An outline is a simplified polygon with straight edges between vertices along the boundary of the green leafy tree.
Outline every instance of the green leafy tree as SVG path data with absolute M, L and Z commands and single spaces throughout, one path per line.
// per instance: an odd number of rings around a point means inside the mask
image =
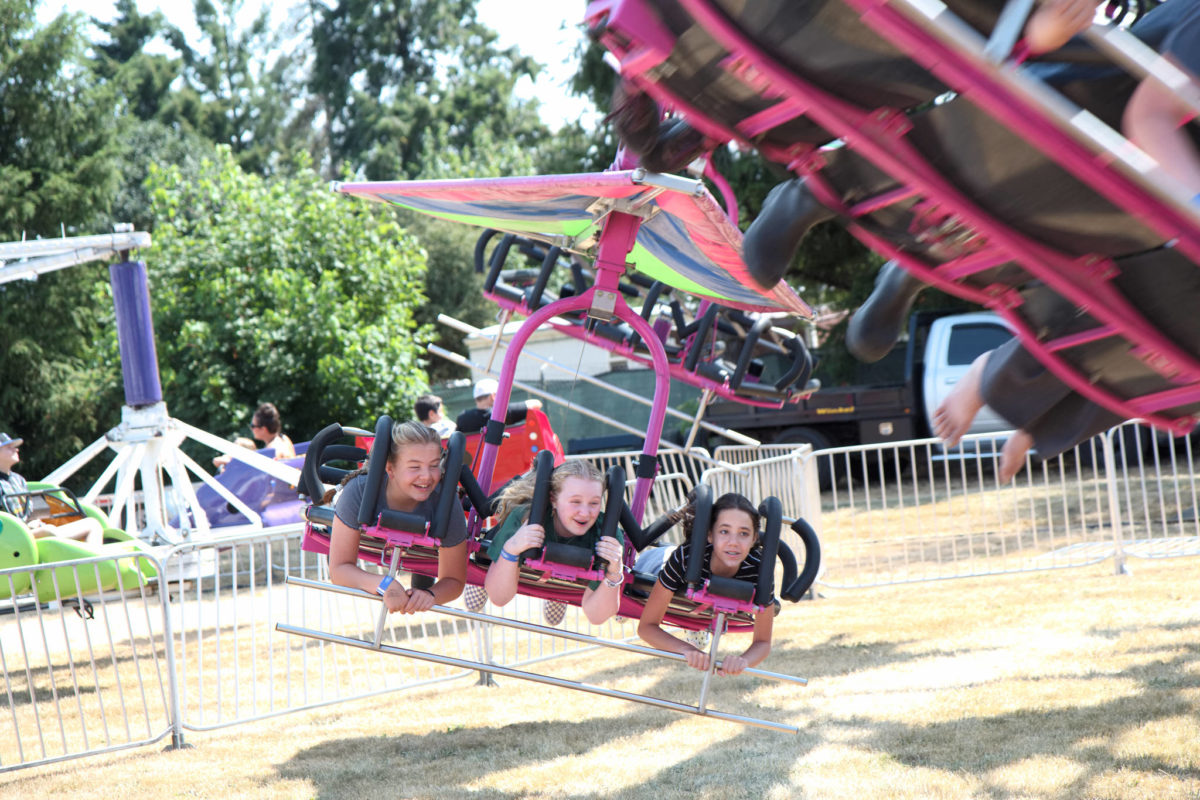
M 38 25 L 28 0 L 0 0 L 0 241 L 100 232 L 96 221 L 104 215 L 119 180 L 115 157 L 119 151 L 112 93 L 87 67 L 78 15 L 60 15 L 45 25 Z M 27 439 L 21 472 L 38 478 L 97 437 L 97 432 L 119 421 L 110 412 L 119 406 L 119 368 L 96 355 L 95 343 L 113 313 L 103 291 L 108 276 L 104 265 L 92 263 L 47 274 L 36 280 L 0 283 L 0 428 Z
M 512 88 L 522 76 L 535 76 L 539 66 L 513 48 L 502 50 L 495 46 L 496 34 L 475 19 L 475 0 L 341 0 L 331 5 L 314 4 L 310 22 L 314 58 L 309 87 L 319 106 L 329 157 L 325 166 L 332 174 L 348 163 L 357 174 L 371 180 L 427 177 L 428 154 L 470 150 L 485 129 L 497 140 L 532 149 L 547 133 L 537 116 L 535 104 L 515 99 Z
M 97 77 L 116 86 L 123 112 L 140 120 L 160 119 L 170 114 L 167 110 L 173 91 L 171 86 L 182 74 L 183 65 L 180 57 L 161 52 L 148 52 L 148 45 L 154 42 L 166 43 L 181 40 L 182 34 L 176 27 L 169 25 L 164 15 L 158 11 L 142 15 L 135 0 L 118 0 L 115 7 L 117 18 L 110 22 L 93 18 L 92 23 L 108 40 L 92 42 L 92 65 Z
M 296 166 L 289 175 L 268 180 L 243 172 L 225 147 L 216 160 L 203 162 L 195 178 L 185 181 L 179 168 L 152 169 L 149 185 L 156 220 L 152 270 L 155 326 L 164 391 L 172 415 L 217 433 L 241 432 L 255 403 L 270 400 L 278 405 L 294 438 L 307 438 L 332 420 L 368 426 L 380 412 L 404 417 L 426 380 L 418 341 L 427 334 L 414 323 L 413 312 L 425 301 L 420 292 L 426 263 L 414 240 L 399 229 L 386 210 L 362 201 L 335 195 L 304 162 Z
M 114 161 L 118 146 L 116 122 L 112 114 L 112 93 L 82 64 L 83 43 L 78 15 L 60 15 L 42 28 L 35 25 L 32 5 L 26 0 L 0 0 L 0 239 L 8 241 L 26 235 L 57 235 L 63 225 L 69 232 L 84 228 L 95 212 L 106 205 L 118 179 Z
M 112 303 L 107 291 L 108 269 L 103 263 L 90 263 L 44 275 L 36 281 L 16 281 L 0 285 L 0 359 L 0 429 L 26 439 L 19 471 L 27 477 L 42 477 L 120 421 L 118 410 L 122 401 L 122 380 L 118 361 L 102 357 L 95 344 L 112 326 Z
M 299 62 L 305 54 L 282 52 L 282 34 L 271 25 L 268 11 L 264 8 L 245 29 L 239 29 L 236 19 L 243 5 L 242 0 L 194 0 L 194 16 L 203 40 L 193 47 L 176 27 L 168 27 L 165 32 L 182 60 L 182 86 L 174 91 L 157 115 L 159 120 L 191 129 L 215 143 L 228 146 L 244 168 L 264 175 L 286 161 L 296 130 L 293 123 L 301 114 L 298 105 L 302 104 Z

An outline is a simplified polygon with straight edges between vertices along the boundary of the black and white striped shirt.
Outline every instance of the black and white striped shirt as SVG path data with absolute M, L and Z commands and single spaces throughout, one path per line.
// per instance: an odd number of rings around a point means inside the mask
M 689 549 L 686 545 L 675 548 L 666 561 L 657 579 L 674 594 L 686 586 L 686 564 L 685 559 Z M 733 577 L 738 580 L 754 583 L 758 580 L 762 556 L 762 547 L 756 546 L 751 549 Z M 707 580 L 711 577 L 710 566 L 713 550 L 711 543 L 706 543 L 703 554 L 703 565 L 701 571 L 701 581 Z

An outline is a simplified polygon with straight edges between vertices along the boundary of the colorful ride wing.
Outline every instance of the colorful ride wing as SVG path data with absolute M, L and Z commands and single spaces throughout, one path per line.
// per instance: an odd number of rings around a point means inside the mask
M 333 190 L 407 208 L 437 217 L 544 240 L 583 257 L 593 254 L 608 215 L 615 211 L 633 214 L 642 219 L 637 238 L 627 260 L 634 269 L 669 286 L 732 307 L 753 311 L 785 311 L 811 318 L 812 309 L 782 281 L 770 290 L 757 289 L 741 257 L 741 234 L 700 181 L 636 170 L 544 176 L 397 182 L 334 183 Z

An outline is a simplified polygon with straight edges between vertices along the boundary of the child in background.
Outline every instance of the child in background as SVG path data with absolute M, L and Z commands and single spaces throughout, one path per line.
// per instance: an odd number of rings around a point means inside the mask
M 701 580 L 716 576 L 757 583 L 763 551 L 759 545 L 760 516 L 755 506 L 745 497 L 736 493 L 726 493 L 712 504 L 711 523 L 703 553 L 699 554 L 703 561 Z M 644 549 L 635 566 L 635 571 L 659 574 L 640 618 L 637 634 L 654 648 L 684 655 L 689 666 L 702 671 L 709 669 L 709 656 L 707 652 L 667 632 L 661 624 L 673 596 L 685 586 L 686 560 L 690 555 L 688 545 L 676 547 L 657 547 Z M 726 656 L 718 673 L 725 675 L 737 674 L 762 662 L 770 653 L 774 611 L 774 604 L 754 615 L 753 640 L 743 654 Z M 675 514 L 677 520 L 685 522 L 685 530 L 691 530 L 695 514 L 693 501 Z
M 497 517 L 499 522 L 487 552 L 492 563 L 488 570 L 484 585 L 491 602 L 500 607 L 508 603 L 517 592 L 521 555 L 528 549 L 541 547 L 546 543 L 565 543 L 589 549 L 608 563 L 604 581 L 592 581 L 584 592 L 581 606 L 590 623 L 598 625 L 615 615 L 619 607 L 623 576 L 623 533 L 618 527 L 615 538 L 601 535 L 605 486 L 603 477 L 594 465 L 584 461 L 568 461 L 553 470 L 550 489 L 550 524 L 548 528 L 528 523 L 536 473 L 529 473 L 510 484 L 501 495 Z

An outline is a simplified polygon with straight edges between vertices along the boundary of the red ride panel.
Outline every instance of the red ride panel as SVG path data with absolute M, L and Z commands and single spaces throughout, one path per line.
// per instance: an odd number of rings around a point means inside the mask
M 500 446 L 490 486 L 493 492 L 512 478 L 523 474 L 532 468 L 537 454 L 542 448 L 554 453 L 556 467 L 565 461 L 565 453 L 557 435 L 552 429 L 545 413 L 541 409 L 528 411 L 526 422 L 506 427 L 504 440 Z M 479 460 L 478 454 L 483 438 L 483 432 L 466 436 L 466 453 L 472 467 L 472 473 L 476 472 Z M 483 478 L 476 473 L 477 480 Z

